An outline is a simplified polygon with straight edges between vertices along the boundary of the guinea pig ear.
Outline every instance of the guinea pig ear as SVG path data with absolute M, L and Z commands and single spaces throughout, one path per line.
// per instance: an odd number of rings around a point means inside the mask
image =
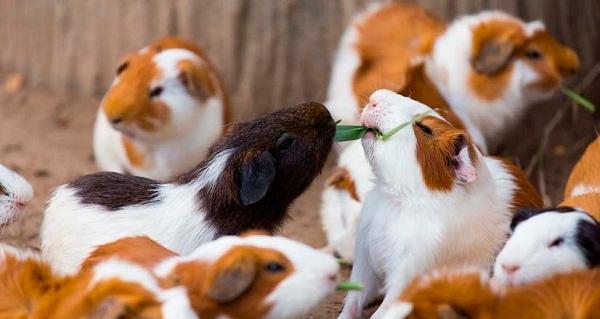
M 526 220 L 532 217 L 540 214 L 546 211 L 547 210 L 542 209 L 528 208 L 522 208 L 518 210 L 517 210 L 512 219 L 510 226 L 511 231 L 515 230 L 516 226 Z
M 455 182 L 462 185 L 470 183 L 476 180 L 478 174 L 474 164 L 471 158 L 471 156 L 468 143 L 462 134 L 458 139 L 458 140 L 455 144 L 456 153 L 452 159 L 452 164 L 454 168 L 455 174 Z
M 491 39 L 486 41 L 480 46 L 479 51 L 474 54 L 471 61 L 472 67 L 478 72 L 487 75 L 493 75 L 497 73 L 506 66 L 513 54 L 515 48 L 515 44 L 507 39 Z
M 600 265 L 600 226 L 597 222 L 593 222 L 585 220 L 580 220 L 577 226 L 576 237 L 577 246 L 579 246 L 584 256 L 589 267 L 595 267 Z
M 180 71 L 178 78 L 192 96 L 194 96 L 203 101 L 212 96 L 216 95 L 216 90 L 213 77 L 210 71 L 193 61 L 189 60 L 184 60 L 178 63 L 178 67 Z
M 245 206 L 253 204 L 259 201 L 265 196 L 273 181 L 276 175 L 275 160 L 269 151 L 263 151 L 254 157 L 247 160 L 242 164 L 237 174 L 237 179 L 239 190 L 239 199 L 242 205 Z
M 241 247 L 237 247 L 223 257 L 212 266 L 208 277 L 209 281 L 207 291 L 207 297 L 220 303 L 224 303 L 229 302 L 237 298 L 249 288 L 255 280 L 257 273 L 257 269 L 256 260 L 253 254 L 247 248 Z

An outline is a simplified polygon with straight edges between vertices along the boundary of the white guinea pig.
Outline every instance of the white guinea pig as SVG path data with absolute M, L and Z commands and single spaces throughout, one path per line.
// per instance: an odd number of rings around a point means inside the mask
M 101 169 L 105 170 L 131 174 L 161 180 L 167 180 L 190 169 L 206 156 L 208 148 L 224 131 L 224 126 L 230 119 L 229 109 L 224 88 L 215 70 L 199 48 L 191 43 L 179 38 L 168 37 L 158 40 L 138 52 L 127 55 L 117 70 L 117 76 L 103 99 L 101 107 L 98 112 L 94 134 L 94 151 L 97 162 Z
M 494 281 L 501 284 L 521 284 L 542 279 L 556 273 L 589 268 L 600 265 L 600 225 L 587 213 L 568 207 L 558 207 L 560 208 L 537 209 L 522 209 L 514 216 L 511 226 L 513 233 L 497 257 L 494 268 Z
M 249 234 L 241 237 L 227 236 L 201 246 L 187 256 L 179 256 L 146 237 L 130 237 L 100 246 L 87 260 L 84 269 L 115 256 L 152 269 L 166 286 L 182 285 L 186 287 L 192 306 L 200 318 L 226 317 L 231 318 L 303 318 L 333 292 L 338 279 L 339 266 L 333 257 L 298 242 L 285 238 L 254 234 Z
M 31 186 L 22 176 L 0 164 L 0 228 L 9 225 L 17 218 L 18 218 L 23 209 L 31 200 L 33 196 L 33 190 Z

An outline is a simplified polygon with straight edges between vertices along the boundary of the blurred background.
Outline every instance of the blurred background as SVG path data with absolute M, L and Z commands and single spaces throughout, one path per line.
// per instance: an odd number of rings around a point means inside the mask
M 0 234 L 0 240 L 25 245 L 38 246 L 37 234 L 44 204 L 55 187 L 75 177 L 96 171 L 91 148 L 93 121 L 101 98 L 114 76 L 120 60 L 127 52 L 136 51 L 155 39 L 168 35 L 177 35 L 193 41 L 205 51 L 223 78 L 232 101 L 234 118 L 238 120 L 248 119 L 280 108 L 309 100 L 322 102 L 325 98 L 333 56 L 340 36 L 352 16 L 371 2 L 366 0 L 68 0 L 0 0 L 0 162 L 17 170 L 31 181 L 36 191 L 34 203 L 28 209 L 27 216 Z M 549 204 L 560 201 L 568 173 L 586 146 L 598 133 L 600 118 L 575 105 L 558 94 L 553 100 L 533 107 L 523 121 L 501 146 L 497 153 L 515 159 L 528 173 Z M 416 2 L 448 21 L 460 15 L 488 9 L 504 10 L 527 20 L 542 19 L 552 35 L 578 52 L 582 62 L 582 71 L 568 84 L 596 104 L 600 103 L 600 0 L 421 0 Z M 318 220 L 319 194 L 324 178 L 320 177 L 294 207 L 294 219 L 283 229 L 285 234 L 316 246 L 325 244 Z M 332 317 L 338 308 L 339 299 L 318 313 L 314 317 Z

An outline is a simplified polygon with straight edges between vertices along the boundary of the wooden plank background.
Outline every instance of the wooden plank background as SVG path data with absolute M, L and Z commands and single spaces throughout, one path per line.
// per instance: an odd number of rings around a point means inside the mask
M 167 35 L 179 35 L 195 41 L 205 50 L 224 78 L 234 104 L 236 118 L 257 115 L 288 105 L 308 100 L 322 101 L 325 96 L 333 54 L 339 38 L 350 17 L 371 2 L 366 0 L 80 0 L 0 0 L 0 73 L 17 72 L 23 74 L 30 85 L 83 94 L 101 96 L 112 79 L 120 57 L 126 52 L 139 49 L 152 40 Z M 420 0 L 419 3 L 448 20 L 458 15 L 490 8 L 505 10 L 527 19 L 543 19 L 553 34 L 576 49 L 582 58 L 583 73 L 600 60 L 600 32 L 597 25 L 600 20 L 600 0 Z

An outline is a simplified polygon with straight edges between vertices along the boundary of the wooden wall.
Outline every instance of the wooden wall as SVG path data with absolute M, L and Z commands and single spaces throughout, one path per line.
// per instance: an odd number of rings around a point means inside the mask
M 195 41 L 206 50 L 209 57 L 219 69 L 232 96 L 236 118 L 259 114 L 305 100 L 323 100 L 328 82 L 332 57 L 339 37 L 351 16 L 371 1 L 364 0 L 100 0 L 0 0 L 0 73 L 17 72 L 23 74 L 29 84 L 62 91 L 101 96 L 113 76 L 120 57 L 126 52 L 139 49 L 155 38 L 171 34 L 185 37 Z M 581 55 L 585 71 L 600 60 L 600 0 L 423 0 L 418 2 L 439 15 L 449 19 L 459 14 L 476 12 L 484 8 L 496 8 L 515 13 L 527 19 L 543 19 L 554 35 L 575 48 Z

